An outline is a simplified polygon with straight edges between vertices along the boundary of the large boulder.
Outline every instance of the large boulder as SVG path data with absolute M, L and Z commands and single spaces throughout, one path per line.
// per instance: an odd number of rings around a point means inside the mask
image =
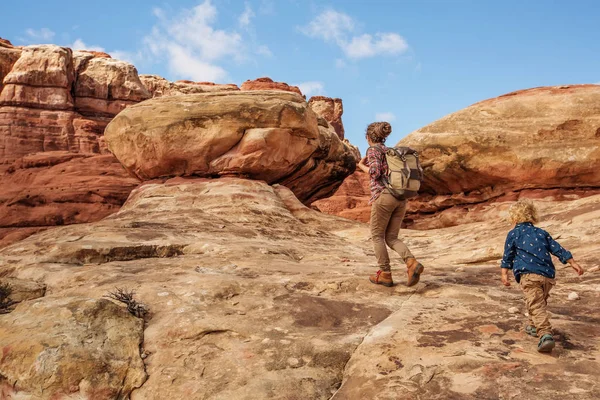
M 298 86 L 291 86 L 286 83 L 282 82 L 275 82 L 270 78 L 266 77 L 262 77 L 254 80 L 247 80 L 242 84 L 240 89 L 244 91 L 255 90 L 276 90 L 292 92 L 301 95 L 303 95 Z
M 438 227 L 481 220 L 491 217 L 489 204 L 515 199 L 521 196 L 537 198 L 549 196 L 559 200 L 600 193 L 600 85 L 571 85 L 537 88 L 515 92 L 481 102 L 445 117 L 412 133 L 398 143 L 418 149 L 426 169 L 421 198 L 415 200 L 409 210 L 415 214 L 413 218 L 417 223 L 424 215 L 426 220 L 418 223 L 421 228 Z
M 157 97 L 187 94 L 203 93 L 221 91 L 236 91 L 240 89 L 236 85 L 232 84 L 216 84 L 208 82 L 200 82 L 184 81 L 186 80 L 172 82 L 156 75 L 140 75 L 140 79 L 153 97 Z
M 600 187 L 600 96 L 600 85 L 576 85 L 568 86 L 536 88 L 512 93 L 478 103 L 443 118 L 414 132 L 399 142 L 420 151 L 422 161 L 426 166 L 423 192 L 440 195 L 464 193 L 493 189 L 495 193 L 535 188 L 543 189 L 556 188 L 567 188 Z
M 321 96 L 314 96 L 309 99 L 309 105 L 314 112 L 329 122 L 334 128 L 340 139 L 344 139 L 345 132 L 342 121 L 343 107 L 342 99 L 336 98 L 332 98 Z
M 321 123 L 302 97 L 296 94 L 277 91 L 254 91 L 250 92 L 220 92 L 157 98 L 129 107 L 115 118 L 106 128 L 105 137 L 109 148 L 129 172 L 143 180 L 179 176 L 207 176 L 234 175 L 288 185 L 301 200 L 308 201 L 331 194 L 348 174 L 353 172 L 358 156 L 350 145 L 341 141 L 327 121 Z
M 565 201 L 600 193 L 600 89 L 599 85 L 572 85 L 566 86 L 537 88 L 515 92 L 481 102 L 449 115 L 412 133 L 397 144 L 418 149 L 425 169 L 425 177 L 420 196 L 409 201 L 406 220 L 408 226 L 419 229 L 437 228 L 498 218 L 508 208 L 509 203 L 521 197 L 537 199 L 550 198 L 559 201 Z M 362 181 L 364 193 L 360 199 L 345 192 L 351 187 L 356 187 L 357 182 L 351 179 L 343 184 L 340 191 L 329 199 L 315 204 L 321 210 L 367 222 L 370 210 L 365 205 L 369 198 L 368 179 Z
M 143 321 L 130 315 L 125 308 L 104 299 L 94 299 L 82 297 L 66 297 L 59 298 L 44 298 L 23 302 L 12 313 L 1 316 L 0 333 L 2 340 L 2 356 L 0 360 L 0 393 L 9 398 L 57 399 L 62 398 L 126 399 L 134 389 L 141 386 L 146 380 L 144 364 L 140 354 L 140 346 L 143 341 Z

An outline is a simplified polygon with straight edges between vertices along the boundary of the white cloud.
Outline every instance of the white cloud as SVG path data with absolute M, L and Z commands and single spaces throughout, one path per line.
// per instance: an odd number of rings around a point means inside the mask
M 68 46 L 74 50 L 87 50 L 94 51 L 103 52 L 106 50 L 102 47 L 93 45 L 88 45 L 84 43 L 82 39 L 78 38 L 70 45 Z
M 113 59 L 128 62 L 135 65 L 143 61 L 143 54 L 139 51 L 134 53 L 134 52 L 125 51 L 119 50 L 109 51 L 109 53 Z
M 354 22 L 352 18 L 346 14 L 329 9 L 320 14 L 305 27 L 300 28 L 301 32 L 310 37 L 316 38 L 320 38 L 328 42 L 333 42 L 337 43 L 344 42 L 346 35 L 354 30 Z
M 261 2 L 258 10 L 260 14 L 268 15 L 272 15 L 275 14 L 275 5 L 273 0 L 261 0 Z
M 371 57 L 378 55 L 397 55 L 405 52 L 408 48 L 406 41 L 399 35 L 395 33 L 377 33 L 374 40 L 373 35 L 365 34 L 353 37 L 349 43 L 343 44 L 342 48 L 348 57 L 357 59 Z
M 299 87 L 302 93 L 308 97 L 315 95 L 324 95 L 324 83 L 317 81 L 308 81 L 300 83 L 293 85 Z
M 396 118 L 394 114 L 390 112 L 380 112 L 382 113 L 377 113 L 375 116 L 375 120 L 378 121 L 382 121 L 391 122 L 395 120 Z
M 144 42 L 149 50 L 155 58 L 166 60 L 171 73 L 181 79 L 189 79 L 199 81 L 222 81 L 227 78 L 227 72 L 215 63 L 225 59 L 232 59 L 239 62 L 244 61 L 246 49 L 241 35 L 234 31 L 219 30 L 213 27 L 217 16 L 217 10 L 210 0 L 207 0 L 191 9 L 184 9 L 177 17 L 168 17 L 162 9 L 156 8 L 152 11 L 158 19 L 158 24 L 153 27 L 151 34 L 145 37 Z
M 30 29 L 25 30 L 27 37 L 28 35 L 28 40 L 39 41 L 46 41 L 46 42 L 50 41 L 54 38 L 55 34 L 56 33 L 47 28 L 42 28 L 38 30 Z
M 256 54 L 268 57 L 272 57 L 273 55 L 273 54 L 269 48 L 265 45 L 260 45 L 256 50 Z
M 301 32 L 310 37 L 322 39 L 327 42 L 337 44 L 348 58 L 357 59 L 372 57 L 380 55 L 398 55 L 407 51 L 409 47 L 405 39 L 397 33 L 390 32 L 384 33 L 379 32 L 374 34 L 355 34 L 357 23 L 349 15 L 329 9 L 325 11 L 313 19 L 307 26 L 299 28 Z
M 242 13 L 238 19 L 238 22 L 241 28 L 246 28 L 250 25 L 251 21 L 251 20 L 255 15 L 249 3 L 246 3 L 244 12 Z

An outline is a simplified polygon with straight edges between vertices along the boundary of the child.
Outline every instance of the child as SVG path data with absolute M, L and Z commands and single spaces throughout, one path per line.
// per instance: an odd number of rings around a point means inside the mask
M 555 269 L 550 254 L 556 255 L 563 264 L 569 263 L 578 275 L 582 275 L 584 271 L 574 260 L 571 253 L 563 248 L 545 231 L 533 225 L 538 222 L 537 210 L 532 202 L 528 200 L 520 200 L 509 209 L 510 221 L 516 225 L 507 235 L 504 254 L 501 264 L 502 272 L 502 283 L 506 286 L 510 286 L 508 275 L 508 270 L 512 269 L 517 283 L 521 284 L 529 314 L 529 324 L 525 329 L 528 334 L 540 337 L 537 350 L 541 352 L 551 352 L 555 345 L 553 338 L 546 308 L 550 290 L 555 284 Z

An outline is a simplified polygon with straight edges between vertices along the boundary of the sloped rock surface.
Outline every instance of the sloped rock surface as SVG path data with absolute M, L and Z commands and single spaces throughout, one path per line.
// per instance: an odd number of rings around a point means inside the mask
M 138 298 L 149 306 L 151 314 L 145 330 L 143 347 L 148 380 L 130 393 L 132 399 L 192 398 L 239 399 L 262 398 L 339 398 L 412 398 L 416 397 L 470 399 L 534 395 L 588 400 L 598 396 L 598 307 L 600 299 L 598 272 L 578 276 L 558 265 L 558 283 L 549 300 L 558 345 L 551 357 L 535 352 L 537 341 L 521 331 L 525 321 L 523 301 L 518 287 L 500 289 L 498 265 L 505 236 L 510 227 L 499 219 L 431 231 L 401 231 L 402 237 L 427 268 L 421 283 L 412 288 L 403 287 L 403 266 L 394 258 L 394 278 L 399 284 L 390 289 L 372 285 L 365 278 L 376 269 L 367 226 L 305 208 L 288 189 L 251 180 L 223 178 L 217 180 L 176 178 L 163 184 L 148 183 L 135 190 L 121 211 L 99 222 L 56 228 L 36 235 L 0 251 L 0 275 L 47 284 L 47 298 L 22 302 L 12 313 L 0 317 L 2 328 L 7 317 L 16 320 L 31 302 L 78 298 L 99 299 L 116 286 L 134 289 Z M 597 265 L 600 195 L 563 203 L 539 200 L 543 224 L 587 268 Z M 27 328 L 30 347 L 35 347 L 39 328 Z M 582 297 L 575 307 L 566 297 L 573 290 Z M 520 314 L 507 311 L 516 306 Z M 58 315 L 59 326 L 67 323 Z M 515 385 L 515 379 L 528 384 Z
M 146 378 L 143 361 L 140 356 L 140 348 L 143 338 L 143 321 L 132 316 L 124 308 L 105 299 L 94 299 L 82 297 L 70 297 L 52 298 L 48 297 L 21 303 L 14 311 L 3 316 L 0 331 L 2 342 L 2 357 L 0 361 L 0 393 L 7 398 L 28 398 L 42 399 L 73 398 L 126 399 L 133 390 L 143 384 Z

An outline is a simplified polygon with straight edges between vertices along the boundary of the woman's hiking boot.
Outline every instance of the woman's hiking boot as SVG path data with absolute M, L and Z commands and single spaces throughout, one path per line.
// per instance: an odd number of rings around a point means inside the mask
M 551 352 L 552 350 L 555 346 L 555 342 L 551 334 L 546 334 L 541 337 L 537 348 L 538 352 L 547 353 Z
M 392 287 L 393 285 L 392 275 L 391 272 L 387 272 L 379 270 L 378 270 L 375 275 L 371 275 L 369 278 L 370 282 L 383 285 L 387 287 Z
M 418 283 L 420 279 L 420 274 L 425 270 L 422 264 L 418 262 L 415 258 L 410 258 L 407 263 L 407 273 L 408 277 L 407 282 L 407 286 L 413 286 Z

